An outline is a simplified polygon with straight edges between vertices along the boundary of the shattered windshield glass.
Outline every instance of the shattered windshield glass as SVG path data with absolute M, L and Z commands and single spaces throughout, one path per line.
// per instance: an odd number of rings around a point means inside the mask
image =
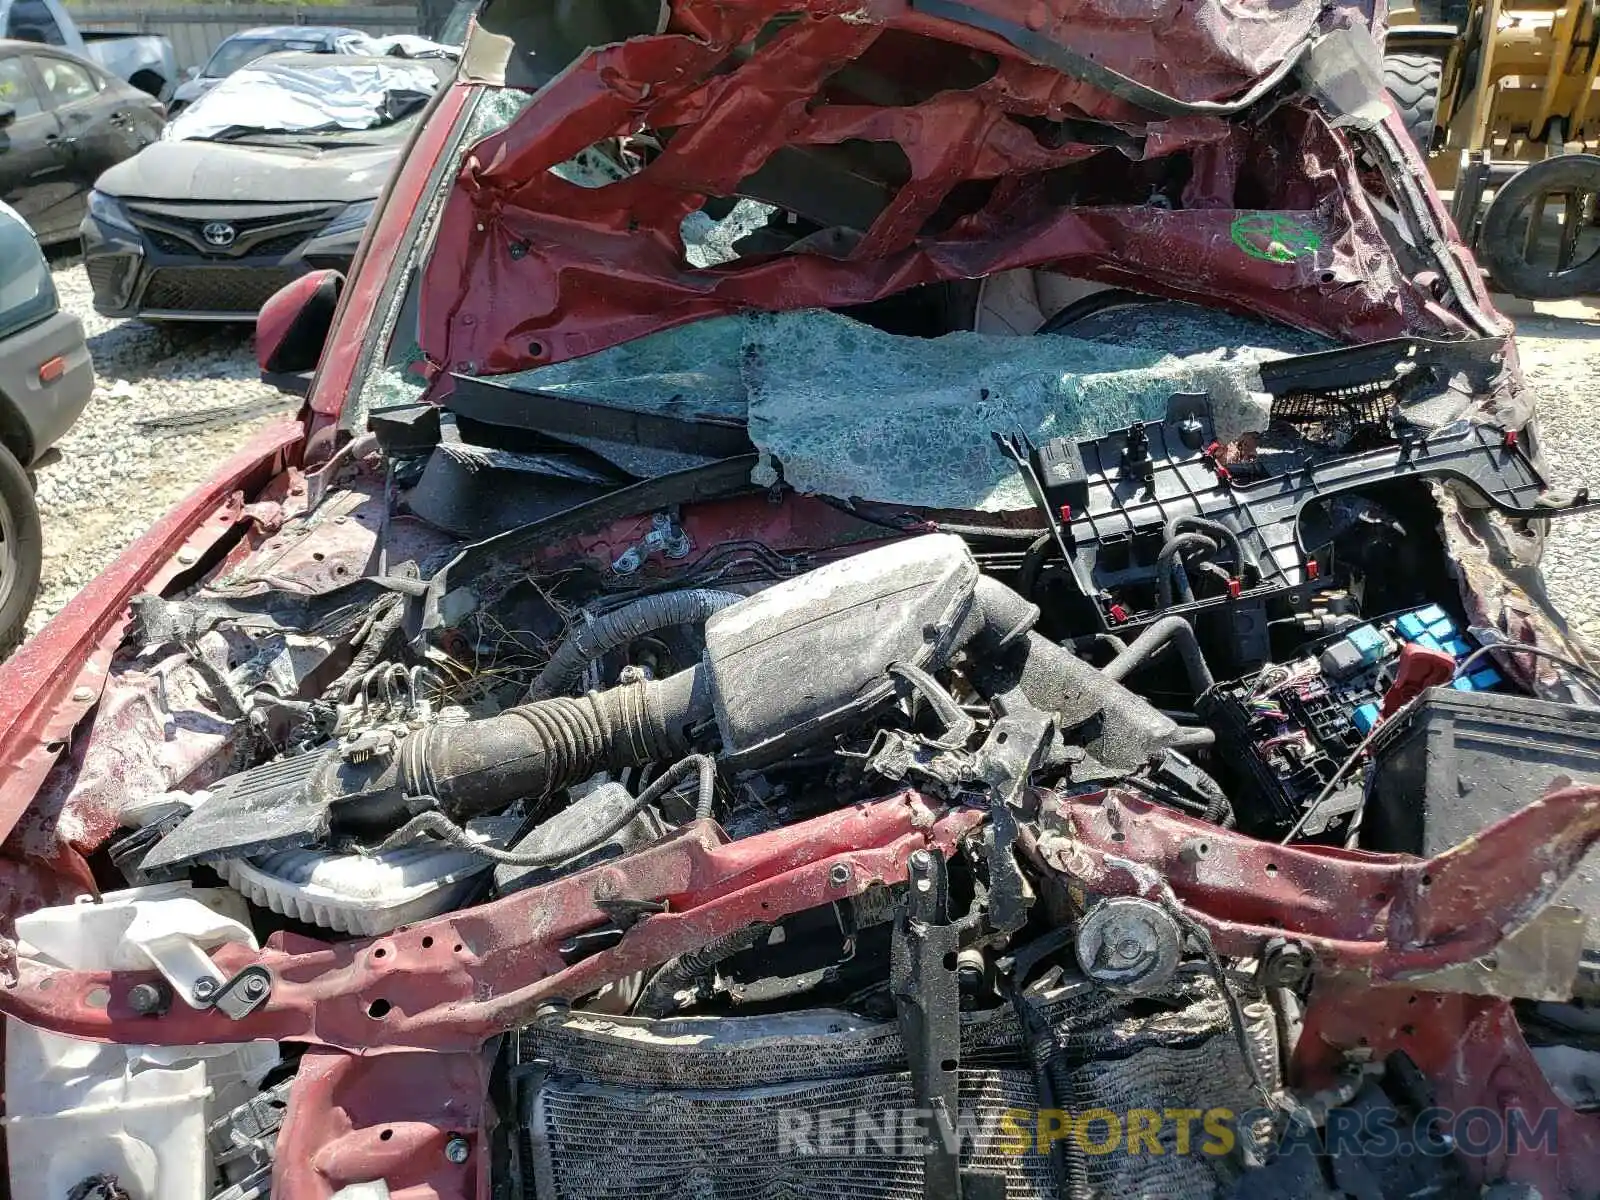
M 1086 438 L 1104 429 L 1161 417 L 1174 393 L 1210 393 L 1219 436 L 1227 440 L 1267 429 L 1270 404 L 1255 364 L 1262 359 L 1329 347 L 1326 340 L 1280 326 L 1184 306 L 1167 305 L 1155 317 L 1129 320 L 1115 344 L 1061 334 L 1025 338 L 964 330 L 929 339 L 896 335 L 837 314 L 819 311 L 717 318 L 629 342 L 584 358 L 499 378 L 508 387 L 595 400 L 619 409 L 743 420 L 763 461 L 753 480 L 765 486 L 781 481 L 806 493 L 851 496 L 938 509 L 1017 511 L 1031 504 L 1023 484 L 988 442 L 991 429 L 1021 430 L 1038 443 L 1055 437 Z

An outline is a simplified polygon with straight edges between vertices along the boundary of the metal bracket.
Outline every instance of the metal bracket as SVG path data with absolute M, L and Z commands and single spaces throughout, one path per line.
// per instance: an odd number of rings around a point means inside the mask
M 593 896 L 595 907 L 607 915 L 619 929 L 626 931 L 645 918 L 670 911 L 670 904 L 664 900 L 649 900 L 597 895 Z
M 209 985 L 213 982 L 208 979 L 198 980 L 193 990 L 196 1000 L 201 1002 L 200 1006 L 214 1008 L 233 1020 L 243 1019 L 267 1002 L 271 995 L 272 975 L 268 968 L 258 965 L 250 965 L 212 991 Z
M 910 855 L 908 903 L 899 916 L 891 948 L 890 980 L 917 1105 L 931 1112 L 933 1126 L 926 1152 L 924 1175 L 924 1200 L 961 1200 L 962 1184 L 958 1155 L 958 1073 L 960 1053 L 959 990 L 955 965 L 960 931 L 948 919 L 946 863 L 941 856 L 922 848 Z
M 988 788 L 992 832 L 987 846 L 990 883 L 988 919 L 993 930 L 1010 933 L 1022 929 L 1035 897 L 1016 859 L 1014 847 L 1020 833 L 1015 813 L 1050 740 L 1054 726 L 1053 718 L 1030 706 L 1004 712 L 993 722 L 988 739 L 975 756 L 975 771 Z

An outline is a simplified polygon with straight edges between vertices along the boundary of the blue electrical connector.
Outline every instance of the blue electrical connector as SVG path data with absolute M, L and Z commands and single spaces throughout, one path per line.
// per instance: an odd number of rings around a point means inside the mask
M 1451 654 L 1460 663 L 1475 649 L 1457 629 L 1448 614 L 1439 605 L 1430 605 L 1398 617 L 1394 623 L 1395 632 L 1404 640 Z M 1492 666 L 1485 664 L 1466 676 L 1456 679 L 1451 686 L 1458 691 L 1484 691 L 1492 689 L 1502 682 L 1502 678 Z M 1360 719 L 1356 719 L 1357 728 L 1361 727 Z

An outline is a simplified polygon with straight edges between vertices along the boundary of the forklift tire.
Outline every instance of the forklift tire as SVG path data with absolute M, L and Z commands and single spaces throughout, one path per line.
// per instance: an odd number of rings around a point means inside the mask
M 1542 193 L 1573 191 L 1600 194 L 1600 156 L 1585 154 L 1565 154 L 1528 165 L 1498 189 L 1484 216 L 1475 251 L 1497 289 L 1526 299 L 1556 300 L 1600 292 L 1600 252 L 1559 271 L 1528 263 L 1522 253 L 1524 225 L 1518 219 Z
M 1384 81 L 1411 139 L 1425 157 L 1432 148 L 1444 62 L 1440 57 L 1428 54 L 1391 54 L 1384 57 Z

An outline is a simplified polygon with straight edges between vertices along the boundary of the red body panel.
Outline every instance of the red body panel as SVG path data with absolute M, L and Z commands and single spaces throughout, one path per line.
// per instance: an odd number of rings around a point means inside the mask
M 978 278 L 1011 268 L 1034 267 L 1271 317 L 1344 340 L 1463 335 L 1470 327 L 1434 301 L 1427 277 L 1410 278 L 1389 248 L 1351 148 L 1316 110 L 1285 105 L 1249 129 L 1208 114 L 1161 120 L 1038 64 L 992 33 L 927 16 L 908 0 L 883 0 L 866 23 L 843 0 L 751 0 L 735 5 L 681 0 L 669 32 L 592 50 L 547 86 L 534 110 L 479 145 L 465 163 L 444 214 L 422 297 L 422 346 L 436 368 L 490 375 L 578 357 L 648 333 L 715 315 L 862 304 L 920 284 Z M 732 196 L 779 149 L 834 146 L 851 140 L 897 144 L 911 174 L 860 238 L 830 250 L 767 255 L 696 270 L 686 261 L 680 225 L 711 196 Z M 1074 44 L 1094 45 L 1097 63 L 1140 76 L 1161 75 L 1185 98 L 1208 98 L 1253 78 L 1232 56 L 1249 40 L 1233 12 L 1211 14 L 1228 33 L 1224 44 L 1203 25 L 1209 5 L 1179 6 L 1159 31 L 1166 55 L 1152 72 L 1148 26 L 1082 0 L 1033 5 L 995 1 L 982 7 L 1026 30 L 1066 27 Z M 847 73 L 853 66 L 893 73 L 915 54 L 968 63 L 982 52 L 998 61 L 987 81 L 898 106 L 852 102 Z M 672 129 L 664 150 L 637 174 L 600 188 L 579 186 L 548 171 L 596 142 L 642 130 Z M 1151 160 L 1182 150 L 1193 156 L 1181 210 L 1127 201 L 1129 158 Z M 1096 117 L 1144 135 L 1139 149 L 1046 143 L 1029 123 Z M 1070 205 L 1053 196 L 1053 170 L 1098 155 L 1108 197 Z M 1293 229 L 1305 244 L 1293 254 L 1239 244 L 1262 223 Z M 769 18 L 798 9 L 806 13 L 740 59 L 729 55 L 751 44 Z M 1277 12 L 1277 38 L 1314 25 L 1314 10 L 1305 5 Z M 933 219 L 963 186 L 988 189 L 941 228 Z M 1409 164 L 1440 227 L 1449 225 L 1419 160 Z M 1479 309 L 1490 312 L 1475 270 L 1464 272 Z M 1105 43 L 1085 41 L 1097 30 L 1118 32 Z M 1459 245 L 1441 251 L 1463 263 Z

